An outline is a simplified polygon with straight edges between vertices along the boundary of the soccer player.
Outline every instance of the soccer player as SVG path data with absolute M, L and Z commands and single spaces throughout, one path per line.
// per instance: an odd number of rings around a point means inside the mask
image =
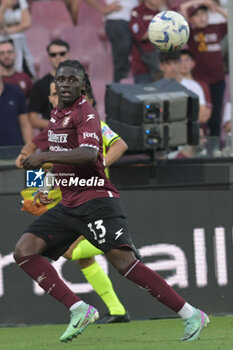
M 88 305 L 72 292 L 60 278 L 50 263 L 41 256 L 43 255 L 55 260 L 59 258 L 76 239 L 83 234 L 94 246 L 105 252 L 107 258 L 120 274 L 145 289 L 155 298 L 178 314 L 181 318 L 185 319 L 185 329 L 182 341 L 192 341 L 198 339 L 201 331 L 209 322 L 208 316 L 203 312 L 193 307 L 189 304 L 169 286 L 161 276 L 147 267 L 137 258 L 138 254 L 128 230 L 127 219 L 120 201 L 118 192 L 105 175 L 103 162 L 101 129 L 97 113 L 86 101 L 83 94 L 85 70 L 78 61 L 68 60 L 60 64 L 57 69 L 55 78 L 56 88 L 58 95 L 58 107 L 52 110 L 51 117 L 48 127 L 48 138 L 50 151 L 31 155 L 22 162 L 24 169 L 37 169 L 47 162 L 52 162 L 56 173 L 61 181 L 62 201 L 56 206 L 42 215 L 26 229 L 16 246 L 14 256 L 17 265 L 43 288 L 51 296 L 65 305 L 71 312 L 71 321 L 59 340 L 67 341 L 78 335 L 92 322 L 98 318 L 98 311 L 92 306 Z M 71 172 L 77 178 L 81 179 L 78 187 L 73 183 L 66 187 Z M 88 187 L 88 181 L 93 178 L 98 179 L 96 184 Z
M 118 298 L 114 290 L 110 279 L 100 266 L 95 260 L 94 255 L 104 254 L 103 253 L 82 236 L 76 240 L 63 256 L 68 259 L 72 260 L 76 260 L 80 267 L 82 272 L 87 280 L 106 305 L 108 309 L 108 313 L 104 315 L 97 323 L 108 323 L 129 322 L 130 320 L 129 314 L 124 307 Z M 106 165 L 105 172 L 108 178 L 109 176 L 107 167 L 109 166 L 122 156 L 122 155 L 127 149 L 127 145 L 115 132 L 110 129 L 108 125 L 101 120 L 101 126 L 103 141 L 103 153 Z M 47 150 L 49 146 L 48 143 L 47 130 L 44 130 L 31 141 L 25 145 L 16 160 L 17 167 L 22 168 L 21 161 L 26 158 L 26 156 L 34 153 L 36 149 Z M 31 195 L 30 201 L 25 201 L 23 209 L 35 215 L 39 215 L 47 209 L 35 201 Z M 89 79 L 87 73 L 85 76 L 85 95 L 88 102 L 93 106 L 96 104 Z M 58 102 L 57 94 L 54 82 L 51 82 L 49 100 L 53 108 L 57 106 Z M 49 204 L 49 207 L 52 207 L 52 199 L 42 194 L 41 189 L 36 196 L 36 198 L 40 196 L 40 199 L 44 205 Z M 24 190 L 20 193 L 28 197 L 28 190 Z M 53 203 L 57 205 L 57 200 Z M 60 196 L 59 202 L 62 197 Z

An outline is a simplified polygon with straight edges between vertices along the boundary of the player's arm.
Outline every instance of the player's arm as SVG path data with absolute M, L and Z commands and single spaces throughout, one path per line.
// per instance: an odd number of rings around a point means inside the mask
M 48 120 L 40 117 L 39 114 L 40 113 L 34 112 L 30 112 L 29 115 L 31 124 L 33 128 L 43 129 L 47 127 L 49 122 Z
M 19 122 L 22 135 L 24 142 L 26 143 L 32 139 L 32 130 L 29 118 L 27 113 L 23 113 L 19 114 Z
M 115 11 L 119 11 L 121 8 L 119 1 L 115 1 L 111 4 L 107 5 L 103 5 L 103 2 L 102 4 L 97 0 L 85 0 L 87 3 L 96 9 L 103 14 L 107 14 Z
M 105 162 L 107 167 L 111 165 L 115 162 L 125 153 L 128 148 L 127 144 L 120 138 L 121 139 L 116 140 L 111 146 L 108 151 L 105 158 Z
M 38 154 L 34 154 L 25 159 L 22 164 L 25 169 L 36 169 L 40 167 L 45 163 L 49 162 L 50 163 L 56 163 L 73 165 L 80 166 L 92 165 L 96 162 L 98 154 L 98 149 L 83 146 L 69 151 L 55 152 L 42 152 Z
M 48 144 L 48 139 L 47 135 L 48 133 L 48 129 L 46 128 L 37 135 L 31 140 L 26 143 L 22 149 L 16 160 L 16 166 L 19 168 L 23 168 L 22 163 L 22 161 L 32 154 L 37 150 L 35 149 L 46 150 L 47 150 L 49 145 Z
M 22 149 L 20 153 L 16 159 L 15 163 L 18 168 L 23 168 L 22 161 L 28 157 L 30 155 L 34 153 L 37 148 L 37 147 L 32 141 L 28 141 Z

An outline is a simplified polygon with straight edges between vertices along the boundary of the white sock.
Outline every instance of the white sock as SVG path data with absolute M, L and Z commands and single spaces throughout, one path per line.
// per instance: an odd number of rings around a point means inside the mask
M 183 307 L 182 307 L 178 313 L 178 314 L 182 319 L 186 319 L 192 317 L 194 311 L 194 307 L 193 307 L 189 304 L 186 302 Z
M 82 299 L 81 301 L 75 303 L 71 306 L 69 310 L 72 311 L 82 304 L 83 303 Z

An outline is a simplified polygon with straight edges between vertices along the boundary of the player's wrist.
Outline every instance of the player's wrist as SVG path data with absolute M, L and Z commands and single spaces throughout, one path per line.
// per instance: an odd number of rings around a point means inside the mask
M 21 155 L 28 157 L 30 155 L 25 152 L 20 152 L 20 156 Z

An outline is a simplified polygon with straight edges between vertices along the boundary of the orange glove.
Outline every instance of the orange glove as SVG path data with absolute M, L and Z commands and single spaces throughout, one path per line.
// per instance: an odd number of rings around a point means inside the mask
M 23 211 L 31 213 L 32 215 L 39 216 L 44 213 L 48 210 L 46 206 L 46 205 L 36 202 L 34 204 L 32 200 L 25 199 L 24 201 L 23 199 L 23 207 L 20 209 Z

